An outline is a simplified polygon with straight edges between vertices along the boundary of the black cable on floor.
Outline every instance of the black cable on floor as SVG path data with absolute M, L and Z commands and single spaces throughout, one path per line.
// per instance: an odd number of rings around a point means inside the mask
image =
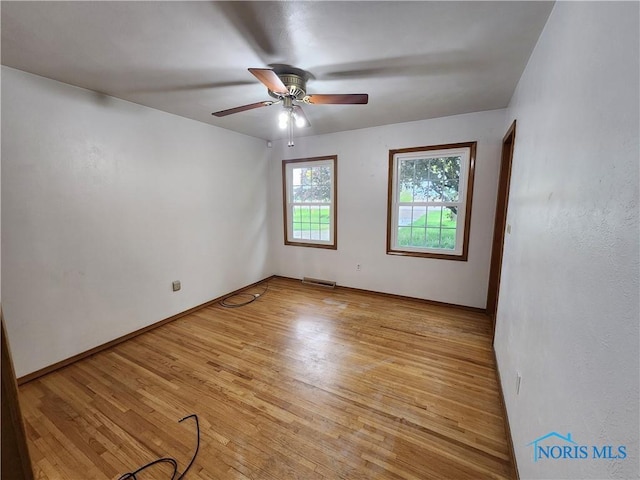
M 185 469 L 182 474 L 178 475 L 178 465 L 176 460 L 170 457 L 166 457 L 155 460 L 144 465 L 132 472 L 126 473 L 120 476 L 117 480 L 137 480 L 137 474 L 155 465 L 162 463 L 169 463 L 173 468 L 173 472 L 169 480 L 181 480 L 189 470 L 194 462 L 194 461 L 199 450 L 200 440 L 200 431 L 198 418 L 196 414 L 192 414 L 182 418 L 178 422 L 180 423 L 189 418 L 194 418 L 196 429 L 196 447 L 190 462 Z
M 263 295 L 267 292 L 269 285 L 266 281 L 263 291 L 260 293 L 254 294 L 246 292 L 240 292 L 229 296 L 225 298 L 218 303 L 225 308 L 235 308 L 244 306 L 249 304 L 253 302 Z M 251 297 L 247 300 L 242 302 L 236 303 L 229 303 L 228 300 L 236 297 Z

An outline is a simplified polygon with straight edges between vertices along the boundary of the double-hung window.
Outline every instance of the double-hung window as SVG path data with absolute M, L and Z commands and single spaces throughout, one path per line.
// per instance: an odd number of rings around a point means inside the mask
M 336 219 L 337 199 L 336 180 L 337 156 L 327 156 L 301 159 L 283 160 L 284 237 L 286 245 L 293 245 L 333 249 L 337 249 L 336 230 Z
M 475 157 L 476 142 L 389 150 L 389 186 L 388 209 L 387 254 L 417 256 L 458 260 L 467 260 Z

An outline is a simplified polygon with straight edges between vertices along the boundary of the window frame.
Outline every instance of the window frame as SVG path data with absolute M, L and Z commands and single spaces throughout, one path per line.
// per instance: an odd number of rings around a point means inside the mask
M 388 197 L 387 224 L 387 254 L 394 255 L 453 260 L 467 261 L 468 256 L 475 164 L 477 141 L 416 147 L 389 150 Z M 456 249 L 452 251 L 443 249 L 422 247 L 402 247 L 397 245 L 398 217 L 398 204 L 406 202 L 399 202 L 398 196 L 398 165 L 402 159 L 451 156 L 461 151 L 468 152 L 468 160 L 462 162 L 458 189 L 460 205 L 464 206 L 464 211 L 460 222 L 456 228 Z M 429 202 L 412 202 L 413 203 L 429 203 L 442 205 L 449 202 Z M 461 186 L 466 183 L 466 187 L 461 191 Z M 462 216 L 458 213 L 458 219 Z
M 284 244 L 286 245 L 328 249 L 337 250 L 337 165 L 338 159 L 337 155 L 282 160 L 283 204 Z M 291 202 L 293 185 L 290 177 L 290 173 L 294 167 L 313 166 L 319 166 L 323 164 L 330 165 L 332 177 L 331 187 L 329 237 L 329 241 L 304 239 L 300 240 L 292 238 L 293 226 L 293 207 L 295 202 Z

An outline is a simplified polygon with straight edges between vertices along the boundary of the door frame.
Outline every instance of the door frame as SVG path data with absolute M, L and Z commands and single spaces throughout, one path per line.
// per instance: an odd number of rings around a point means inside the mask
M 1 376 L 2 414 L 1 443 L 2 459 L 0 473 L 0 477 L 17 480 L 33 480 L 34 478 L 18 396 L 18 389 L 10 350 L 7 337 L 5 323 L 0 309 Z
M 492 319 L 492 329 L 495 334 L 495 326 L 499 295 L 501 272 L 504 248 L 504 243 L 507 226 L 507 216 L 509 197 L 509 193 L 512 165 L 516 134 L 516 120 L 514 120 L 503 138 L 497 197 L 493 239 L 486 308 L 487 313 Z

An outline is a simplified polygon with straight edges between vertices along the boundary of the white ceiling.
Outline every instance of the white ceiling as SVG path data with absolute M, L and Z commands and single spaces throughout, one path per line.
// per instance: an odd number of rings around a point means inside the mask
M 369 105 L 308 105 L 303 107 L 312 126 L 296 132 L 296 136 L 320 134 L 506 107 L 553 5 L 549 2 L 398 2 L 298 1 L 276 2 L 41 2 L 1 1 L 2 64 L 210 124 L 265 139 L 283 138 L 286 134 L 276 127 L 280 106 L 265 107 L 216 119 L 211 112 L 270 99 L 264 86 L 246 70 L 250 67 L 262 68 L 284 63 L 308 71 L 313 77 L 307 82 L 307 93 L 369 93 Z

